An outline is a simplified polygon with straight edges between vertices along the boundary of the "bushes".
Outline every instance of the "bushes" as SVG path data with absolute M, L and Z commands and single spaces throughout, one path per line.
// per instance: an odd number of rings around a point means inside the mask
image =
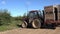
M 9 10 L 4 9 L 2 10 L 0 10 L 0 31 L 2 31 L 10 29 L 18 28 L 22 23 L 21 19 L 22 19 L 23 16 L 13 17 L 12 17 L 8 11 Z M 19 26 L 18 27 L 18 25 L 19 25 Z
M 5 10 L 0 10 L 0 25 L 6 25 L 10 23 L 11 21 L 11 17 L 9 12 L 8 14 L 8 10 L 4 9 Z

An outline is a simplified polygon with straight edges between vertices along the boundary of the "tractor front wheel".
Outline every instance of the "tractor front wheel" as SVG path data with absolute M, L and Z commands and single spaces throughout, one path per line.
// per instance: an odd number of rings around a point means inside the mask
M 27 22 L 25 20 L 23 24 L 22 22 L 22 28 L 27 28 Z

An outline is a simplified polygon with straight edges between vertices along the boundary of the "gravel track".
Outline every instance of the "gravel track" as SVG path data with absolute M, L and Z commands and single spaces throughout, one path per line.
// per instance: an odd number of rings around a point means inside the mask
M 57 28 L 53 30 L 54 29 L 33 29 L 21 28 L 11 30 L 3 31 L 5 32 L 0 32 L 0 34 L 60 34 L 60 27 L 57 27 Z

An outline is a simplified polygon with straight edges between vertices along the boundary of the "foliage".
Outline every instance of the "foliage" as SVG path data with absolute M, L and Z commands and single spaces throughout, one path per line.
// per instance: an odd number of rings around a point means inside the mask
M 23 16 L 12 17 L 9 12 L 9 11 L 5 9 L 1 10 L 3 9 L 0 9 L 0 31 L 3 31 L 12 29 L 17 28 L 21 25 L 23 21 L 20 19 L 23 19 L 23 17 L 26 17 L 25 12 Z
M 10 13 L 8 13 L 8 10 L 4 9 L 5 10 L 0 10 L 0 25 L 3 25 L 8 24 L 12 21 L 10 20 L 11 18 Z

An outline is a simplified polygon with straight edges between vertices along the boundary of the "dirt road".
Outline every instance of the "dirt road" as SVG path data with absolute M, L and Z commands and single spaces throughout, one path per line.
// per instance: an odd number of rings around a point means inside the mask
M 55 30 L 51 29 L 29 29 L 21 28 L 10 30 L 2 32 L 0 32 L 0 34 L 60 34 L 60 27 L 57 27 Z

